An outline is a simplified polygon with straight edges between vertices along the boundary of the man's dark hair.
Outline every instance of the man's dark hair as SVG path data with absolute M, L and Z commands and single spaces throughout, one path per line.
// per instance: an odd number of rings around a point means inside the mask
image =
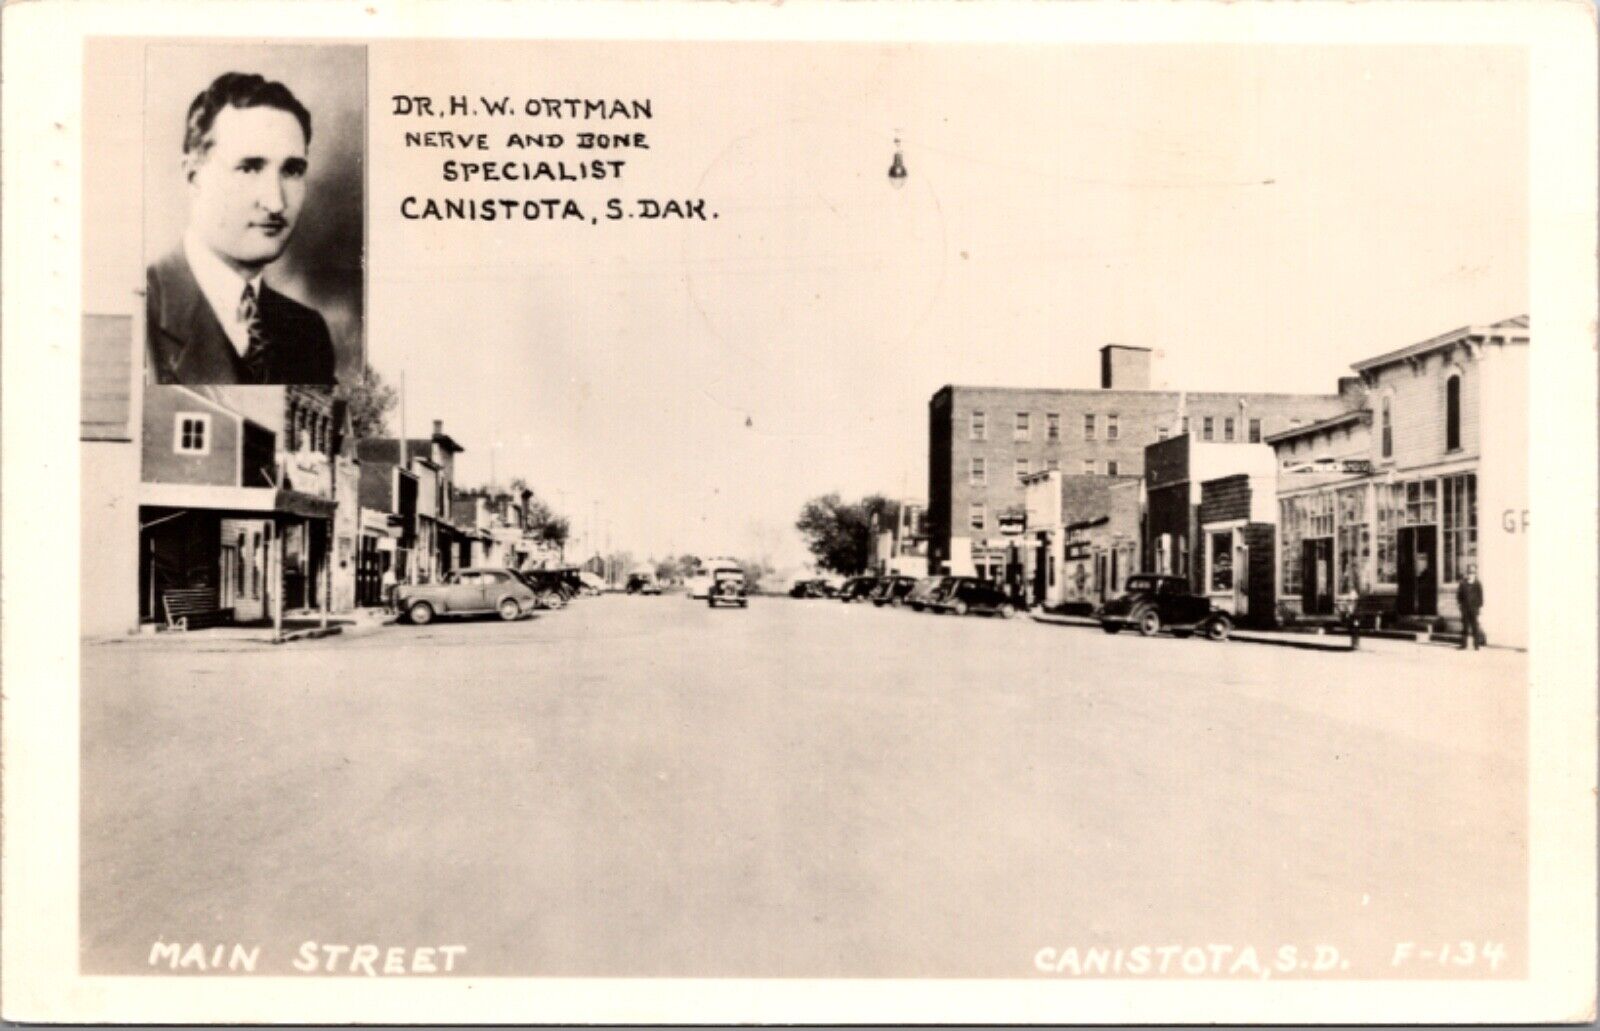
M 311 115 L 285 85 L 257 74 L 229 72 L 219 76 L 203 91 L 195 97 L 188 110 L 183 147 L 184 154 L 204 154 L 211 145 L 211 131 L 217 114 L 225 107 L 245 108 L 270 107 L 292 114 L 299 123 L 308 145 L 311 138 Z

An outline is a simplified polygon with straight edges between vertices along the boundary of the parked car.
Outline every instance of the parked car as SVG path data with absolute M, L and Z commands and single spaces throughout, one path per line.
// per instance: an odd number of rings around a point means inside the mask
M 470 568 L 447 573 L 438 583 L 400 586 L 396 592 L 396 608 L 412 623 L 422 625 L 429 623 L 437 616 L 496 613 L 505 621 L 515 620 L 533 611 L 538 605 L 537 595 L 523 580 L 507 569 L 484 569 Z
M 917 582 L 912 576 L 892 575 L 881 579 L 869 597 L 874 605 L 881 607 L 885 605 L 901 606 Z
M 838 592 L 838 598 L 843 602 L 848 603 L 856 601 L 865 600 L 876 586 L 878 577 L 870 576 L 858 576 L 847 579 Z
M 1009 619 L 1015 615 L 1016 609 L 1014 602 L 1006 592 L 990 583 L 976 578 L 959 577 L 939 596 L 938 605 L 942 610 L 956 615 L 979 614 L 997 615 Z
M 1138 574 L 1128 578 L 1124 594 L 1105 603 L 1098 614 L 1101 626 L 1107 633 L 1116 634 L 1126 627 L 1135 627 L 1143 636 L 1152 636 L 1167 628 L 1178 638 L 1198 632 L 1215 641 L 1226 640 L 1233 628 L 1232 618 L 1226 613 L 1214 608 L 1206 597 L 1194 594 L 1186 578 L 1160 575 Z
M 566 599 L 557 582 L 549 575 L 541 571 L 519 570 L 509 571 L 531 589 L 534 593 L 539 608 L 552 610 L 564 607 Z
M 932 601 L 948 584 L 952 578 L 945 576 L 931 576 L 918 579 L 903 603 L 916 611 L 923 611 L 929 608 Z
M 724 604 L 747 608 L 748 604 L 746 578 L 741 570 L 722 569 L 715 572 L 707 594 L 708 605 L 713 608 Z
M 821 579 L 796 580 L 789 591 L 790 596 L 796 598 L 830 598 L 836 594 L 836 590 L 827 580 Z

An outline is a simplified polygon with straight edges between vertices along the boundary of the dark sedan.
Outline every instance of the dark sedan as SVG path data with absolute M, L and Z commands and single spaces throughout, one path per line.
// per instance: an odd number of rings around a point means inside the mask
M 877 585 L 878 578 L 871 576 L 859 576 L 848 579 L 838 592 L 838 599 L 846 603 L 857 601 L 866 600 Z
M 870 599 L 875 606 L 891 605 L 898 607 L 902 605 L 918 582 L 911 576 L 891 575 L 881 579 L 870 595 Z
M 1188 581 L 1181 577 L 1141 574 L 1129 577 L 1124 594 L 1105 603 L 1098 615 L 1102 628 L 1113 635 L 1126 627 L 1136 628 L 1143 636 L 1153 636 L 1167 628 L 1175 637 L 1187 637 L 1198 631 L 1213 640 L 1226 640 L 1234 627 L 1229 614 L 1213 608 L 1207 597 L 1192 594 Z
M 976 578 L 957 577 L 934 598 L 933 606 L 942 611 L 957 615 L 978 614 L 996 615 L 1008 619 L 1015 615 L 1016 607 L 1010 596 L 1003 590 L 987 582 Z

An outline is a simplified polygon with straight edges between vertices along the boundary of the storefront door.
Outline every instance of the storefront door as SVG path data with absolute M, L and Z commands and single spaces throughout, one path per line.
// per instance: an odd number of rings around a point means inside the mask
M 1430 525 L 1400 527 L 1397 532 L 1397 572 L 1398 590 L 1396 611 L 1399 616 L 1437 616 L 1437 528 Z
M 1333 538 L 1314 538 L 1302 541 L 1302 611 L 1307 615 L 1331 615 L 1334 611 L 1332 558 L 1333 554 Z

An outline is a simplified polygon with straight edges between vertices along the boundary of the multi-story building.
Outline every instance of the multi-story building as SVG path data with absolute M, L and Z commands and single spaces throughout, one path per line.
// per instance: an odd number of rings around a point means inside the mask
M 1151 355 L 1147 349 L 1108 344 L 1101 349 L 1101 389 L 1031 389 L 946 386 L 933 395 L 929 405 L 929 555 L 931 571 L 1003 578 L 1009 541 L 1023 526 L 1023 481 L 1033 473 L 1056 471 L 1069 475 L 1142 476 L 1146 445 L 1187 433 L 1204 443 L 1261 443 L 1268 435 L 1333 415 L 1345 407 L 1341 395 L 1162 391 L 1149 389 Z
M 337 507 L 333 463 L 338 445 L 338 407 L 328 393 L 294 388 L 146 386 L 143 392 L 139 500 L 139 616 L 142 621 L 162 622 L 168 591 L 207 591 L 206 607 L 236 622 L 256 622 L 287 610 L 330 606 L 332 525 Z
M 430 438 L 370 438 L 360 441 L 357 452 L 361 465 L 361 506 L 398 516 L 394 568 L 399 582 L 416 583 L 431 582 L 459 565 L 460 543 L 466 537 L 451 523 L 451 507 L 454 496 L 454 456 L 465 449 L 443 431 L 442 421 L 435 420 Z
M 1521 646 L 1527 644 L 1528 374 L 1529 319 L 1519 316 L 1486 326 L 1468 326 L 1353 364 L 1366 394 L 1360 406 L 1334 418 L 1268 435 L 1278 461 L 1280 602 L 1293 617 L 1327 616 L 1343 608 L 1372 619 L 1448 626 L 1460 618 L 1454 595 L 1464 569 L 1475 565 L 1484 586 L 1483 622 L 1492 640 Z

